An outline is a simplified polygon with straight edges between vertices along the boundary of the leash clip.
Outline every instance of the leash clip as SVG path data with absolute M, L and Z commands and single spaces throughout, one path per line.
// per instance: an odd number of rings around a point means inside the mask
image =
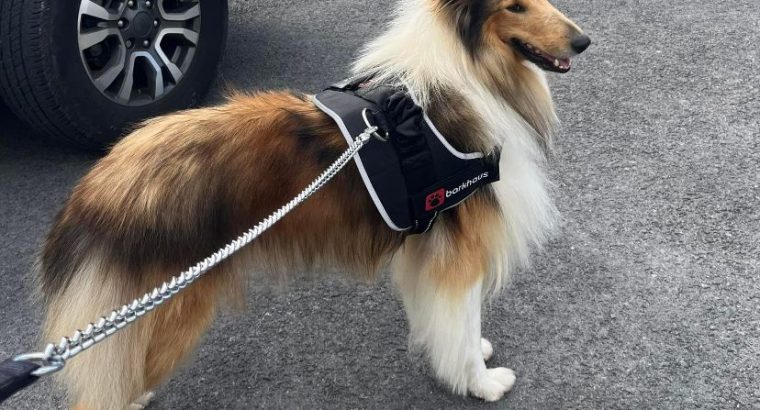
M 370 135 L 383 142 L 387 142 L 389 138 L 389 134 L 387 130 L 383 130 L 383 135 L 377 132 L 381 130 L 377 125 L 373 125 L 369 120 L 368 116 L 369 108 L 364 108 L 362 112 L 362 116 L 363 120 L 368 128 L 371 129 Z
M 17 356 L 11 360 L 15 362 L 23 362 L 32 363 L 40 367 L 30 373 L 32 376 L 41 377 L 62 370 L 65 365 L 65 361 L 62 359 L 53 357 L 46 353 L 28 353 Z

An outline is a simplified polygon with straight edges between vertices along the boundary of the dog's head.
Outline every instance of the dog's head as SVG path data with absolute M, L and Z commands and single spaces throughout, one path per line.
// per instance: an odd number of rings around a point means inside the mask
M 485 52 L 492 55 L 497 55 L 507 63 L 528 60 L 544 70 L 563 73 L 569 71 L 571 65 L 570 58 L 584 51 L 592 42 L 578 26 L 566 17 L 546 0 L 433 0 L 441 11 L 450 18 L 466 48 L 475 55 Z

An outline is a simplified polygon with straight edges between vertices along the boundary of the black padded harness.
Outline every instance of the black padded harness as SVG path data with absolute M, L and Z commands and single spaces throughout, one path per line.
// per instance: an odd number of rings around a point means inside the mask
M 375 84 L 366 77 L 355 77 L 333 85 L 314 97 L 315 105 L 335 120 L 349 144 L 371 124 L 380 127 L 379 133 L 387 135 L 387 141 L 373 139 L 368 142 L 355 159 L 365 185 L 384 220 L 392 229 L 417 234 L 428 231 L 439 213 L 458 205 L 481 187 L 499 180 L 499 149 L 488 155 L 481 153 L 462 153 L 452 147 L 404 88 Z

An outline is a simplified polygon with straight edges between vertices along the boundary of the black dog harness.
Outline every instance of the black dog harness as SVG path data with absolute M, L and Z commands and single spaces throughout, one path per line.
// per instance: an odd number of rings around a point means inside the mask
M 355 159 L 365 185 L 383 219 L 392 229 L 416 234 L 428 231 L 440 212 L 457 206 L 481 187 L 499 180 L 499 151 L 486 155 L 480 152 L 464 153 L 458 151 L 451 146 L 404 88 L 373 84 L 366 76 L 345 80 L 330 87 L 315 96 L 314 101 L 317 107 L 333 118 L 349 143 L 370 125 L 376 125 L 386 137 L 370 140 Z

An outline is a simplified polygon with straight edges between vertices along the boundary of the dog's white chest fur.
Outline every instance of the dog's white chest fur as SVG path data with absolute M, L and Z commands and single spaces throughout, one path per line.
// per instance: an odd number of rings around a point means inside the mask
M 502 100 L 483 90 L 481 85 L 471 84 L 474 93 L 467 93 L 466 99 L 479 114 L 491 139 L 502 148 L 501 154 L 500 169 L 501 180 L 494 184 L 503 214 L 504 226 L 504 243 L 501 261 L 496 261 L 496 267 L 504 270 L 495 273 L 493 286 L 497 289 L 501 286 L 511 268 L 523 266 L 528 263 L 531 246 L 541 244 L 554 225 L 557 213 L 550 197 L 548 188 L 550 184 L 546 176 L 544 168 L 545 157 L 536 142 L 535 133 L 519 114 Z M 546 81 L 543 73 L 536 69 L 536 72 L 545 88 Z
M 554 223 L 555 211 L 548 193 L 548 184 L 543 167 L 545 157 L 536 141 L 535 132 L 509 104 L 480 82 L 478 73 L 469 62 L 471 58 L 462 46 L 454 31 L 444 26 L 424 2 L 413 0 L 399 2 L 397 18 L 391 23 L 391 29 L 369 44 L 354 67 L 355 73 L 378 72 L 380 81 L 402 81 L 416 96 L 422 106 L 426 107 L 432 89 L 443 87 L 455 90 L 463 95 L 468 105 L 477 113 L 486 131 L 485 139 L 488 145 L 502 147 L 500 168 L 502 180 L 495 184 L 505 221 L 502 253 L 494 263 L 493 282 L 486 288 L 499 289 L 510 269 L 527 263 L 531 245 L 540 244 Z M 527 62 L 528 68 L 534 72 L 542 89 L 535 92 L 549 92 L 544 73 L 534 65 Z

